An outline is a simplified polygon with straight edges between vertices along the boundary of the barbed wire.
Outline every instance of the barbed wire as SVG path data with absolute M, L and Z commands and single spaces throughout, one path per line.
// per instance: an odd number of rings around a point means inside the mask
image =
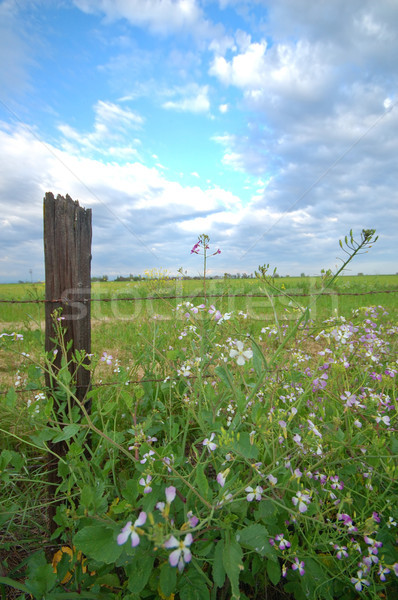
M 13 304 L 43 303 L 66 304 L 69 302 L 77 303 L 98 302 L 123 302 L 153 300 L 170 300 L 175 299 L 188 300 L 192 300 L 205 297 L 203 294 L 197 294 L 195 295 L 180 295 L 158 296 L 142 296 L 124 297 L 102 298 L 88 298 L 78 299 L 74 298 L 44 299 L 27 299 L 23 300 L 11 299 L 0 299 L 0 303 Z M 303 293 L 269 294 L 271 298 L 282 297 L 287 297 L 340 296 L 358 296 L 382 294 L 389 294 L 398 293 L 398 288 L 391 290 L 375 290 L 360 292 L 325 292 Z M 233 298 L 242 297 L 263 298 L 268 296 L 265 294 L 248 294 L 246 293 L 232 294 L 219 293 L 221 294 L 205 294 L 207 298 Z
M 183 300 L 192 300 L 205 297 L 202 295 L 198 294 L 196 295 L 149 296 L 105 298 L 94 298 L 78 300 L 73 300 L 73 302 L 104 302 L 127 301 L 164 300 L 180 299 Z M 363 292 L 316 292 L 311 294 L 305 293 L 287 294 L 270 294 L 271 298 L 278 297 L 303 297 L 324 296 L 328 297 L 335 296 L 359 296 L 381 294 L 388 294 L 397 293 L 398 289 L 392 290 L 374 290 Z M 73 299 L 62 298 L 57 300 L 37 299 L 22 300 L 12 299 L 0 299 L 0 303 L 15 304 L 38 303 L 49 303 L 66 304 Z M 248 294 L 244 293 L 234 294 L 227 294 L 206 294 L 206 298 L 219 298 L 240 297 L 263 298 L 268 297 L 264 294 Z M 149 379 L 129 380 L 122 383 L 125 385 L 131 385 L 147 383 L 159 383 L 169 381 L 177 381 L 178 379 L 153 378 Z M 18 394 L 34 392 L 49 392 L 48 388 L 44 387 L 15 389 L 13 386 L 12 389 Z M 91 389 L 121 385 L 120 381 L 115 382 L 100 382 L 91 385 Z M 185 376 L 184 380 L 190 380 L 197 379 L 198 375 Z M 0 395 L 8 395 L 9 391 L 0 391 Z M 215 376 L 202 374 L 202 378 L 209 378 Z
M 198 375 L 189 375 L 184 377 L 184 379 L 179 379 L 180 376 L 173 378 L 169 376 L 160 378 L 156 378 L 133 380 L 128 380 L 124 382 L 119 381 L 107 382 L 90 383 L 90 391 L 97 388 L 126 385 L 124 386 L 147 383 L 161 383 L 174 382 L 186 380 L 194 380 L 198 378 Z M 51 390 L 46 387 L 24 388 L 15 389 L 12 385 L 9 390 L 5 391 L 4 390 L 0 391 L 0 395 L 7 395 L 11 388 L 16 394 L 28 393 L 33 392 L 31 393 L 43 392 L 51 394 Z M 200 378 L 210 378 L 216 376 L 213 374 L 202 374 Z M 86 389 L 87 385 L 74 385 L 73 387 L 77 389 L 82 388 Z

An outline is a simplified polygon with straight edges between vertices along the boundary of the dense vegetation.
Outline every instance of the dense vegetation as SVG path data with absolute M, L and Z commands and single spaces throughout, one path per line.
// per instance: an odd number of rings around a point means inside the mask
M 342 600 L 396 598 L 398 593 L 397 376 L 397 316 L 394 295 L 381 292 L 396 287 L 395 278 L 334 277 L 329 273 L 317 279 L 273 279 L 263 266 L 254 280 L 206 281 L 206 294 L 200 282 L 154 278 L 149 281 L 95 284 L 94 297 L 118 297 L 113 303 L 93 303 L 93 354 L 90 365 L 93 386 L 82 403 L 78 398 L 72 372 L 87 359 L 82 353 L 70 358 L 63 342 L 63 313 L 54 314 L 54 339 L 64 357 L 54 390 L 45 389 L 43 374 L 52 369 L 53 355 L 43 356 L 42 305 L 5 305 L 8 312 L 0 339 L 2 375 L 0 465 L 1 492 L 0 585 L 3 596 L 54 600 L 78 598 L 134 599 L 251 599 L 280 598 Z M 52 464 L 59 478 L 56 490 L 49 485 L 48 461 L 54 444 L 64 444 L 66 451 Z M 43 290 L 29 286 L 0 287 L 0 295 L 34 292 L 40 299 Z M 124 297 L 196 295 L 195 299 L 120 301 Z M 55 532 L 49 537 L 48 507 L 56 500 Z M 332 295 L 333 291 L 357 293 L 377 290 L 381 294 L 358 296 Z M 257 298 L 232 298 L 232 294 L 263 294 Z M 206 239 L 200 238 L 197 249 L 206 252 Z M 371 242 L 366 235 L 361 238 L 362 248 Z

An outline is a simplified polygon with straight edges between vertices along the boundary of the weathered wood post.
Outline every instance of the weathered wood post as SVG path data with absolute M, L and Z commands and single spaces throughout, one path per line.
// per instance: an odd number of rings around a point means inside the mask
M 45 271 L 45 351 L 55 354 L 51 373 L 46 373 L 46 384 L 49 389 L 54 391 L 54 408 L 57 412 L 57 388 L 56 375 L 61 366 L 62 353 L 60 347 L 54 341 L 55 335 L 53 313 L 55 309 L 61 309 L 62 326 L 65 331 L 64 338 L 65 346 L 69 344 L 68 357 L 69 361 L 76 350 L 84 350 L 88 355 L 91 351 L 91 256 L 92 222 L 91 209 L 86 210 L 68 196 L 64 197 L 58 195 L 56 199 L 49 191 L 44 198 L 44 237 Z M 84 402 L 90 383 L 90 371 L 71 363 L 69 369 L 72 376 L 73 385 L 76 389 L 75 394 L 79 401 Z M 60 483 L 57 473 L 57 461 L 51 454 L 49 468 L 49 483 L 54 486 L 50 493 L 55 492 L 56 485 Z M 68 450 L 64 441 L 50 447 L 58 456 L 64 456 Z M 50 504 L 49 514 L 51 531 L 56 530 L 53 518 L 55 511 L 55 504 Z

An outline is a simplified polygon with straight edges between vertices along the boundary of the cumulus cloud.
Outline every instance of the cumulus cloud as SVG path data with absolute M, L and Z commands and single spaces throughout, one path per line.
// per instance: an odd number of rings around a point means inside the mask
M 391 68 L 391 49 L 397 44 L 392 35 L 398 12 L 390 2 L 373 3 L 363 2 L 346 3 L 337 1 L 326 12 L 324 4 L 284 0 L 268 5 L 269 28 L 273 33 L 272 44 L 264 39 L 255 40 L 240 33 L 236 35 L 236 44 L 223 52 L 215 52 L 208 72 L 225 86 L 240 90 L 248 111 L 247 130 L 233 136 L 221 135 L 212 139 L 224 145 L 223 163 L 233 169 L 267 177 L 270 183 L 254 201 L 254 205 L 281 208 L 289 212 L 303 206 L 312 207 L 310 213 L 318 224 L 321 213 L 339 220 L 326 222 L 349 225 L 350 220 L 359 226 L 372 221 L 370 215 L 393 168 L 392 158 L 398 150 L 397 138 L 398 124 L 389 93 L 398 84 L 396 70 Z M 396 198 L 396 191 L 392 189 L 388 200 L 383 196 L 387 211 L 395 211 L 391 195 Z M 351 209 L 359 204 L 362 210 Z M 378 224 L 383 229 L 381 216 Z
M 149 263 L 156 266 L 173 263 L 180 252 L 184 236 L 176 239 L 175 230 L 182 222 L 186 224 L 200 216 L 224 215 L 232 204 L 239 205 L 239 199 L 221 189 L 214 188 L 203 190 L 196 186 L 190 187 L 166 179 L 158 169 L 149 167 L 137 162 L 120 165 L 113 163 L 105 163 L 59 150 L 41 140 L 35 132 L 22 126 L 14 130 L 4 125 L 0 130 L 0 146 L 8 148 L 7 159 L 3 161 L 0 171 L 0 206 L 2 217 L 0 221 L 0 235 L 2 242 L 7 244 L 7 255 L 15 267 L 19 263 L 26 265 L 26 246 L 30 245 L 29 260 L 36 274 L 43 272 L 42 241 L 42 200 L 46 191 L 51 191 L 56 195 L 69 193 L 73 199 L 78 199 L 83 206 L 93 208 L 94 233 L 93 238 L 93 270 L 101 261 L 103 269 L 108 269 L 110 274 L 120 273 L 123 268 L 142 272 Z M 10 277 L 9 267 L 4 260 L 0 265 L 0 278 Z M 20 178 L 20 164 L 24 164 L 24 179 Z M 151 251 L 155 239 L 159 253 Z M 16 278 L 24 278 L 24 271 L 18 272 Z M 186 246 L 192 243 L 188 236 Z
M 0 128 L 0 238 L 3 250 L 0 262 L 0 278 L 26 279 L 29 267 L 37 277 L 42 270 L 42 199 L 46 191 L 70 195 L 94 211 L 93 273 L 114 275 L 142 271 L 148 267 L 199 269 L 189 251 L 198 234 L 206 231 L 222 253 L 217 259 L 217 272 L 250 272 L 268 261 L 282 273 L 319 272 L 320 267 L 333 268 L 340 238 L 352 228 L 358 235 L 362 228 L 376 227 L 381 238 L 370 254 L 359 258 L 354 270 L 396 272 L 398 201 L 395 166 L 398 149 L 397 72 L 396 68 L 398 9 L 390 0 L 336 0 L 327 6 L 314 0 L 219 0 L 218 9 L 212 12 L 215 3 L 196 0 L 74 0 L 80 11 L 101 16 L 95 23 L 104 40 L 113 23 L 118 35 L 108 41 L 115 53 L 100 53 L 104 64 L 93 66 L 103 79 L 100 94 L 90 96 L 95 115 L 91 126 L 61 113 L 57 115 L 58 130 L 51 129 L 51 118 L 44 125 L 26 126 L 3 123 Z M 13 87 L 26 87 L 29 56 L 21 34 L 7 12 L 12 2 L 2 2 L 0 10 L 8 19 L 0 46 L 4 61 L 15 60 Z M 198 139 L 191 157 L 179 154 L 182 146 L 173 142 L 171 122 L 176 123 L 176 138 Z M 212 24 L 210 15 L 220 17 L 224 9 L 229 16 L 243 16 L 236 31 L 236 18 L 230 19 L 228 28 Z M 157 46 L 144 31 L 133 37 L 131 24 L 157 35 Z M 15 58 L 9 56 L 5 41 L 16 49 Z M 196 44 L 187 43 L 187 32 L 196 37 Z M 193 185 L 180 185 L 186 175 Z M 212 106 L 216 116 L 209 118 Z
M 234 55 L 230 60 L 220 55 L 215 56 L 210 67 L 209 73 L 218 78 L 224 85 L 233 85 L 244 90 L 248 96 L 257 102 L 265 97 L 272 101 L 278 98 L 283 97 L 293 102 L 302 99 L 313 101 L 319 98 L 330 86 L 333 81 L 331 66 L 325 61 L 320 47 L 301 40 L 294 44 L 290 43 L 279 43 L 268 48 L 266 40 L 258 42 L 250 42 L 244 50 Z
M 36 278 L 43 273 L 42 226 L 42 199 L 46 191 L 70 195 L 84 206 L 93 208 L 93 273 L 114 275 L 132 272 L 142 272 L 147 267 L 185 268 L 196 271 L 188 251 L 199 232 L 206 231 L 223 252 L 214 268 L 216 272 L 250 272 L 265 262 L 272 262 L 280 271 L 292 274 L 306 270 L 316 261 L 320 266 L 334 266 L 323 262 L 325 254 L 336 256 L 337 240 L 352 227 L 357 233 L 365 226 L 382 226 L 383 219 L 393 223 L 397 216 L 397 199 L 391 199 L 383 214 L 374 216 L 375 196 L 385 197 L 390 191 L 390 181 L 366 187 L 362 185 L 345 189 L 339 179 L 345 175 L 339 172 L 335 190 L 329 181 L 331 195 L 326 187 L 316 203 L 311 204 L 306 200 L 302 206 L 280 208 L 289 203 L 296 181 L 285 173 L 286 181 L 283 189 L 271 182 L 245 206 L 239 197 L 224 189 L 213 186 L 204 191 L 196 186 L 184 186 L 168 179 L 157 169 L 135 162 L 120 165 L 69 154 L 43 143 L 37 134 L 22 127 L 15 129 L 4 127 L 0 130 L 0 146 L 8 148 L 7 160 L 2 162 L 0 173 L 1 215 L 0 236 L 7 249 L 0 264 L 0 278 L 9 280 L 11 263 L 16 279 L 27 279 L 26 269 L 32 268 Z M 24 164 L 24 179 L 20 178 L 20 164 Z M 357 209 L 359 203 L 363 207 L 360 215 Z M 384 241 L 386 247 L 393 241 L 388 239 Z

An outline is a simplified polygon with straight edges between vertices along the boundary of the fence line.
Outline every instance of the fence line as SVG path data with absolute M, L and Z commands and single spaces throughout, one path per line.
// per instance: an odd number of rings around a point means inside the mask
M 149 296 L 102 298 L 79 299 L 78 303 L 99 302 L 113 302 L 155 300 L 188 299 L 195 299 L 204 297 L 204 294 L 198 294 L 194 295 L 182 295 L 160 296 Z M 359 296 L 381 294 L 389 294 L 398 293 L 398 289 L 392 290 L 375 290 L 363 292 L 324 292 L 308 294 L 309 293 L 303 293 L 269 294 L 271 298 L 284 297 L 313 297 L 313 295 L 330 297 L 333 296 Z M 60 298 L 55 300 L 39 299 L 20 300 L 12 299 L 0 299 L 0 303 L 12 304 L 43 303 L 57 303 L 78 302 L 72 298 Z M 244 293 L 236 294 L 224 294 L 206 294 L 206 298 L 226 298 L 243 297 L 264 298 L 267 294 L 248 294 Z
M 169 379 L 164 378 L 157 378 L 134 380 L 127 380 L 126 382 L 122 382 L 125 386 L 144 383 L 161 382 L 173 381 L 178 378 L 167 378 Z M 37 387 L 35 388 L 21 388 L 17 389 L 13 388 L 14 392 L 18 394 L 33 392 L 48 391 L 48 387 Z M 118 386 L 121 385 L 121 381 L 115 381 L 113 382 L 99 382 L 92 385 L 91 390 L 104 387 Z M 188 376 L 184 376 L 184 380 L 195 380 L 200 376 L 194 375 L 190 375 Z M 210 378 L 216 376 L 213 374 L 202 374 L 201 377 L 204 378 Z M 8 395 L 9 390 L 5 391 L 0 391 L 0 395 Z M 74 385 L 76 386 L 72 386 L 76 388 L 84 387 L 84 386 Z
M 141 297 L 111 298 L 93 298 L 80 300 L 81 303 L 94 302 L 136 301 L 153 300 L 163 300 L 180 299 L 191 300 L 204 297 L 199 295 L 150 296 Z M 327 292 L 316 294 L 308 294 L 304 293 L 294 294 L 270 294 L 271 297 L 313 297 L 313 295 L 330 297 L 333 296 L 358 296 L 380 294 L 384 293 L 387 294 L 397 293 L 398 289 L 393 290 L 386 290 L 359 292 Z M 56 300 L 35 299 L 29 300 L 10 300 L 0 299 L 0 303 L 18 304 L 31 303 L 54 303 L 67 302 L 68 300 L 64 298 Z M 247 294 L 242 293 L 238 294 L 206 294 L 206 298 L 241 297 L 264 298 L 266 294 Z M 163 378 L 131 380 L 125 382 L 125 385 L 131 385 L 143 383 L 160 382 L 166 381 Z M 43 388 L 27 389 L 28 388 L 14 389 L 15 393 L 25 393 L 32 392 L 47 391 L 47 388 Z M 93 384 L 93 388 L 107 387 L 120 384 L 120 382 L 105 382 Z M 184 378 L 188 380 L 196 379 L 197 376 L 192 375 Z M 9 391 L 0 391 L 0 395 L 6 395 Z M 202 377 L 211 377 L 214 375 L 202 375 Z

